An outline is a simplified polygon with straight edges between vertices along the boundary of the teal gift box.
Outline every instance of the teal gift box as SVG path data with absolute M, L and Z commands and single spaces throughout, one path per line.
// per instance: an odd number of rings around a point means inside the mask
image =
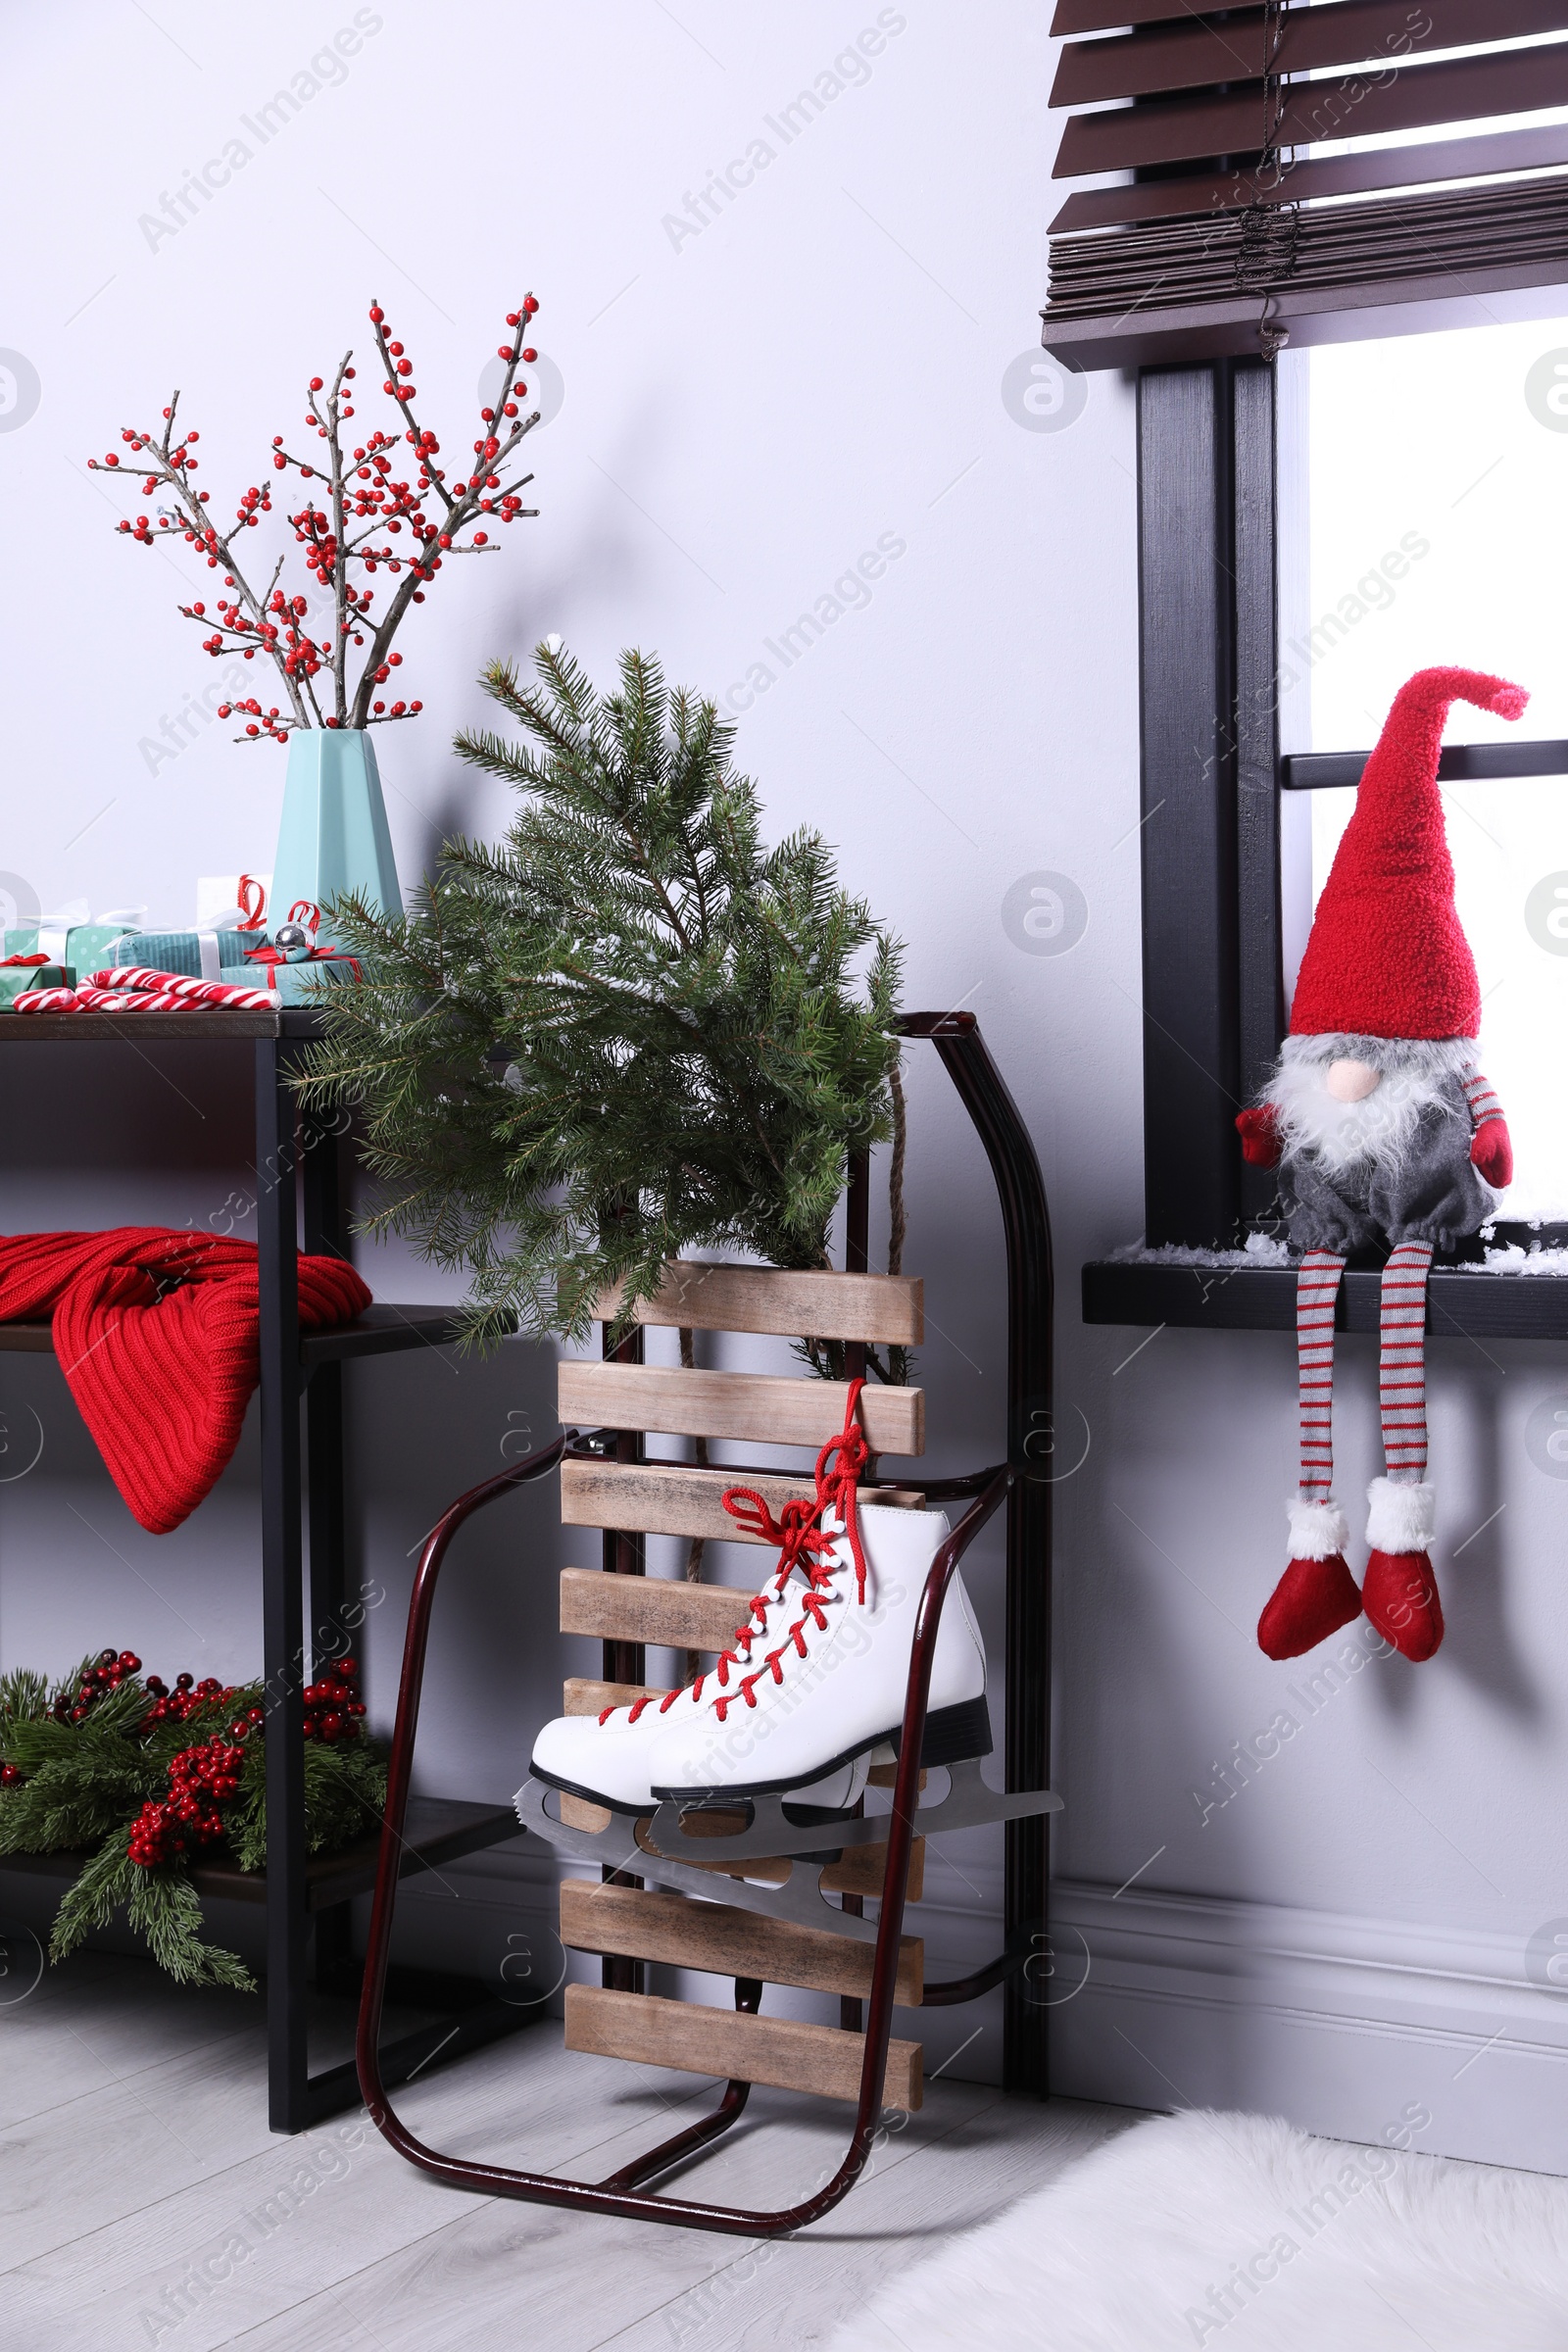
M 122 921 L 104 923 L 84 922 L 63 927 L 48 924 L 8 928 L 0 933 L 0 956 L 42 952 L 51 956 L 57 965 L 68 966 L 80 975 L 107 966 L 119 942 L 127 942 L 127 924 Z M 140 959 L 132 953 L 118 959 L 132 962 Z
M 275 982 L 275 1001 L 282 1005 L 309 1004 L 314 1001 L 319 980 L 344 981 L 354 978 L 353 963 L 347 958 L 330 958 L 274 965 L 241 962 L 223 965 L 221 976 L 222 982 L 264 990 L 270 987 L 269 973 Z
M 0 967 L 0 1013 L 13 1011 L 16 998 L 26 991 L 75 985 L 71 968 L 55 964 L 36 966 Z M 15 953 L 28 952 L 18 948 Z
M 225 967 L 242 962 L 247 947 L 266 935 L 260 932 L 248 934 L 235 929 L 224 929 L 210 933 L 196 931 L 141 932 L 121 941 L 108 960 L 113 967 L 143 966 L 193 978 L 230 976 Z M 202 951 L 204 939 L 208 944 L 212 969 L 204 976 Z

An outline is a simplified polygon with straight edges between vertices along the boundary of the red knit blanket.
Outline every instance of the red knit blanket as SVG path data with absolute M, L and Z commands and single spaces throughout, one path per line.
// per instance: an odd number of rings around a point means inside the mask
M 250 1396 L 259 1380 L 259 1283 L 256 1246 L 241 1241 L 160 1228 L 122 1228 L 101 1233 L 29 1234 L 0 1239 L 0 1321 L 26 1319 L 51 1309 L 55 1349 L 78 1407 L 128 1508 L 145 1529 L 166 1534 L 182 1522 L 211 1490 L 234 1451 Z M 305 1254 L 299 1257 L 299 1325 L 308 1330 L 350 1320 L 370 1305 L 372 1296 L 353 1268 L 334 1258 Z

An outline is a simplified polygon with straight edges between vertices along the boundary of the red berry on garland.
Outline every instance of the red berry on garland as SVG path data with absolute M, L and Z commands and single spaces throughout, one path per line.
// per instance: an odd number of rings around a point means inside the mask
M 19 1767 L 10 1763 L 0 1764 L 0 1788 L 15 1787 L 23 1782 L 24 1776 Z

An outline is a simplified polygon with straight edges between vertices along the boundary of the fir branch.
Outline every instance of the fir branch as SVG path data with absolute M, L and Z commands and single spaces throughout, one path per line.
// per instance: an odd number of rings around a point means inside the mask
M 407 915 L 389 920 L 349 900 L 335 911 L 365 978 L 318 993 L 327 1034 L 311 1053 L 300 1090 L 312 1103 L 352 1102 L 363 1112 L 366 1160 L 378 1188 L 363 1229 L 407 1235 L 430 1261 L 467 1276 L 467 1336 L 484 1345 L 516 1328 L 582 1339 L 599 1290 L 619 1283 L 624 1314 L 657 1288 L 668 1257 L 729 1244 L 781 1266 L 821 1267 L 849 1152 L 891 1133 L 900 951 L 864 904 L 841 890 L 827 844 L 804 828 L 764 850 L 756 786 L 731 768 L 734 734 L 710 703 L 666 686 L 658 662 L 634 651 L 622 655 L 617 692 L 601 697 L 568 654 L 543 647 L 526 689 L 509 662 L 492 662 L 481 683 L 525 738 L 479 730 L 458 738 L 460 754 L 523 796 L 506 839 L 492 847 L 455 838 Z
M 94 1849 L 60 1904 L 51 1939 L 51 1959 L 61 1959 L 122 1908 L 160 1965 L 179 1983 L 255 1988 L 239 1958 L 203 1940 L 201 1905 L 184 1853 L 150 1865 L 130 1860 L 129 1833 L 146 1802 L 168 1796 L 170 1764 L 177 1754 L 222 1733 L 265 1700 L 260 1682 L 212 1695 L 193 1690 L 181 1713 L 156 1720 L 153 1696 L 135 1675 L 96 1693 L 80 1719 L 56 1717 L 55 1702 L 77 1700 L 93 1655 L 57 1683 L 24 1669 L 0 1679 L 0 1760 L 17 1766 L 23 1778 L 0 1790 L 0 1854 Z M 385 1802 L 386 1767 L 384 1753 L 363 1737 L 333 1741 L 309 1738 L 305 1745 L 306 1836 L 310 1851 L 359 1842 L 379 1821 Z M 240 1793 L 224 1804 L 223 1829 L 244 1869 L 261 1871 L 266 1865 L 266 1741 L 255 1735 L 244 1739 Z
M 203 1941 L 201 1904 L 182 1864 L 162 1864 L 151 1870 L 129 1861 L 122 1829 L 109 1837 L 68 1890 L 57 1913 L 50 1940 L 50 1960 L 56 1963 L 75 1949 L 92 1930 L 108 1926 L 119 1909 L 127 1908 L 129 1926 L 147 1941 L 152 1957 L 175 1982 L 188 1984 L 223 1984 L 239 1990 L 256 1990 L 254 1980 L 238 1956 Z

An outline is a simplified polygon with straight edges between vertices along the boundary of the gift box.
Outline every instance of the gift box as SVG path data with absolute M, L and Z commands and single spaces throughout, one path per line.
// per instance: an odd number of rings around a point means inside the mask
M 124 939 L 101 961 L 113 967 L 139 965 L 214 981 L 235 977 L 227 967 L 242 964 L 247 948 L 266 935 L 260 932 L 245 933 L 237 929 L 194 930 L 136 933 Z M 245 985 L 265 985 L 256 978 L 256 967 L 249 967 L 245 976 Z M 78 969 L 96 968 L 78 963 Z
M 46 920 L 39 924 L 0 930 L 0 962 L 12 956 L 44 953 L 53 964 L 87 971 L 105 966 L 114 956 L 118 943 L 136 939 L 135 927 L 122 920 L 57 924 Z M 118 959 L 132 962 L 140 959 L 132 953 Z
M 310 1004 L 315 998 L 319 980 L 346 981 L 356 977 L 352 960 L 346 957 L 328 957 L 274 965 L 251 962 L 224 964 L 220 975 L 224 982 L 261 989 L 271 988 L 279 1005 Z
M 55 964 L 0 967 L 0 1014 L 13 1011 L 16 996 L 32 989 L 74 986 L 74 974 L 71 968 Z

